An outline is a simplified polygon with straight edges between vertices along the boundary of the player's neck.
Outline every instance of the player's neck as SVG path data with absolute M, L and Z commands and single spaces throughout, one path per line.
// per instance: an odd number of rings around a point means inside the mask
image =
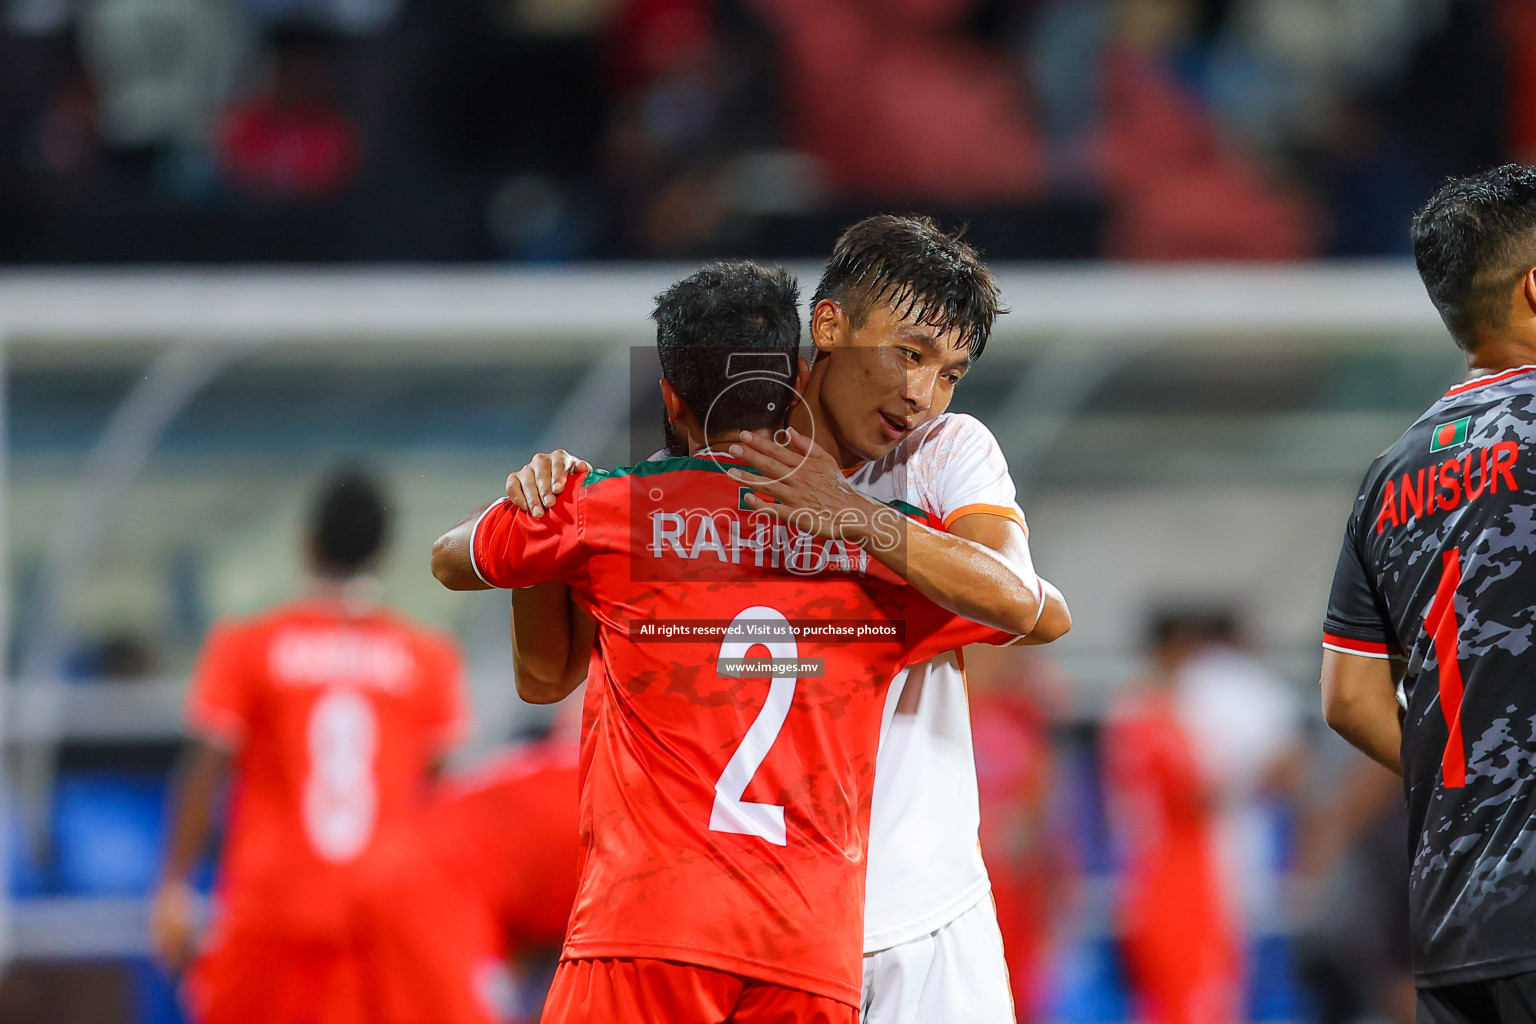
M 350 576 L 341 576 L 316 573 L 309 579 L 308 592 L 312 598 L 342 605 L 348 613 L 356 615 L 368 614 L 380 604 L 382 597 L 382 584 L 376 576 L 366 573 Z
M 801 400 L 790 412 L 789 426 L 804 436 L 812 438 L 816 443 L 831 454 L 841 469 L 847 470 L 855 468 L 865 463 L 867 459 L 844 448 L 829 427 L 833 420 L 826 412 L 820 400 L 819 379 L 813 366 L 812 374 Z
M 691 457 L 702 457 L 710 455 L 722 457 L 731 457 L 729 451 L 730 445 L 739 441 L 739 431 L 727 431 L 701 441 L 694 436 L 690 434 L 688 438 L 689 453 Z
M 1523 366 L 1536 365 L 1536 338 L 1529 337 L 1523 333 L 1507 333 L 1483 337 L 1472 350 L 1466 353 L 1469 378 L 1496 373 Z

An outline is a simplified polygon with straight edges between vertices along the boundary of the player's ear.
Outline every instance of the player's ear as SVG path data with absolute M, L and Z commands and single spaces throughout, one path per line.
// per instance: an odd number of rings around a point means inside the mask
M 670 383 L 664 377 L 659 383 L 668 420 L 674 427 L 680 427 L 686 408 L 680 396 Z
M 1531 317 L 1536 317 L 1536 266 L 1527 270 L 1522 280 L 1521 287 L 1522 297 L 1527 308 L 1527 312 Z
M 812 343 L 820 355 L 828 352 L 835 347 L 846 335 L 848 328 L 847 316 L 840 304 L 830 299 L 823 299 L 813 307 L 810 320 L 810 335 Z

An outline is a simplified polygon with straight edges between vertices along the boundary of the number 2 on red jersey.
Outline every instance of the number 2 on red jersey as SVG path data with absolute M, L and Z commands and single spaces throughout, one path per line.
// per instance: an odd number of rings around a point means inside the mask
M 777 845 L 787 845 L 784 806 L 744 801 L 742 795 L 782 730 L 793 702 L 798 676 L 773 676 L 767 699 L 717 781 L 709 826 L 711 831 L 758 836 Z M 747 636 L 746 627 L 748 623 L 780 627 L 788 634 L 789 622 L 780 611 L 763 606 L 753 606 L 739 613 L 730 624 L 718 655 L 718 659 L 743 658 L 753 646 L 765 646 L 775 660 L 798 658 L 798 646 L 794 638 L 767 640 Z

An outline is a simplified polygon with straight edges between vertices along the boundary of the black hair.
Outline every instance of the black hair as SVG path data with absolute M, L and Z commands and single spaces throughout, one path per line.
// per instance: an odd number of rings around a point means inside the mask
M 862 326 L 872 308 L 887 302 L 898 314 L 915 322 L 957 332 L 958 341 L 968 347 L 973 360 L 981 356 L 997 316 L 1008 311 L 1001 305 L 997 281 L 976 250 L 960 238 L 964 231 L 948 235 L 931 218 L 920 216 L 873 215 L 853 225 L 837 240 L 812 300 L 812 306 L 828 298 L 841 305 L 855 328 Z
M 800 341 L 799 287 L 794 277 L 782 267 L 766 268 L 749 261 L 722 261 L 708 265 L 659 294 L 652 316 L 657 325 L 657 349 L 663 375 L 709 433 L 782 426 L 791 408 Z
M 1241 629 L 1238 614 L 1229 608 L 1210 606 L 1181 606 L 1156 609 L 1150 616 L 1147 625 L 1147 643 L 1154 650 L 1174 643 L 1187 641 L 1205 644 L 1236 644 L 1241 637 Z
M 388 524 L 388 510 L 383 494 L 376 481 L 357 468 L 349 467 L 332 472 L 320 490 L 312 515 L 314 550 L 321 571 L 329 575 L 352 576 L 360 572 L 382 548 Z
M 1536 168 L 1511 163 L 1471 176 L 1448 180 L 1413 218 L 1411 234 L 1415 262 L 1426 289 L 1448 330 L 1463 349 L 1470 350 L 1476 346 L 1478 328 L 1499 327 L 1507 323 L 1509 295 L 1517 282 L 1536 262 Z

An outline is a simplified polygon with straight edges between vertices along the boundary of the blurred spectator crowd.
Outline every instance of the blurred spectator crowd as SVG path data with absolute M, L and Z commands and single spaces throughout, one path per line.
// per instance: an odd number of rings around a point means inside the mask
M 1519 0 L 0 0 L 0 261 L 568 260 L 593 258 L 823 255 L 841 227 L 872 209 L 919 209 L 971 225 L 972 238 L 994 258 L 1265 259 L 1396 254 L 1406 250 L 1406 218 L 1442 177 L 1536 154 L 1536 5 Z

